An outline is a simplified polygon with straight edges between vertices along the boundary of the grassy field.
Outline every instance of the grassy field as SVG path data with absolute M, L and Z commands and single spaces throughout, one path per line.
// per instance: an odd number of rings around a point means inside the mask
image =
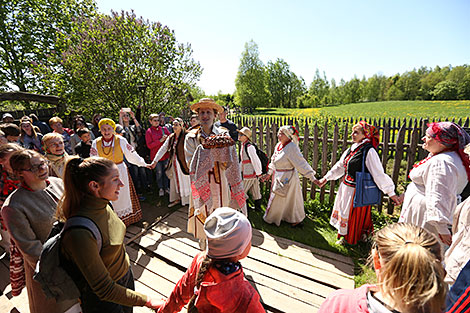
M 258 108 L 253 115 L 260 116 L 271 116 L 273 115 L 306 118 L 307 117 L 335 117 L 340 118 L 344 117 L 389 118 L 440 118 L 444 119 L 461 118 L 466 118 L 470 116 L 470 100 L 460 100 L 458 101 L 395 101 L 379 102 L 357 103 L 327 107 L 317 108 L 292 109 L 282 108 Z

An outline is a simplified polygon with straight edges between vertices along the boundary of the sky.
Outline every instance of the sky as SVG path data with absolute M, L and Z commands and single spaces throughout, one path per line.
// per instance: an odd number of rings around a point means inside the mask
M 203 69 L 198 85 L 209 95 L 234 92 L 236 76 L 245 44 L 252 39 L 258 46 L 261 61 L 266 64 L 279 58 L 287 62 L 294 73 L 304 78 L 307 86 L 312 82 L 316 69 L 325 74 L 328 80 L 352 79 L 355 75 L 360 78 L 380 74 L 389 76 L 424 66 L 428 67 L 470 64 L 470 0 L 396 0 L 392 1 L 372 0 L 283 0 L 234 0 L 230 1 L 220 0 L 96 0 L 100 12 L 108 14 L 112 11 L 133 10 L 136 14 L 154 22 L 160 22 L 174 31 L 178 42 L 191 44 L 194 59 L 200 63 Z

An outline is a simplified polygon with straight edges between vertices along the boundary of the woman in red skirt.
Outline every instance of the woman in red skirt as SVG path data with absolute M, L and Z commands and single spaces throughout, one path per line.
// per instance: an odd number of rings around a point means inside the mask
M 362 171 L 362 160 L 365 153 L 365 167 L 364 171 L 369 172 L 372 176 L 379 189 L 389 196 L 396 205 L 400 205 L 400 201 L 395 192 L 395 186 L 392 180 L 384 171 L 378 154 L 376 150 L 379 142 L 379 134 L 377 129 L 364 121 L 360 121 L 359 123 L 353 126 L 351 134 L 353 145 L 343 153 L 340 159 L 324 177 L 319 181 L 318 185 L 322 187 L 330 180 L 336 180 L 342 177 L 342 182 L 338 190 L 330 220 L 330 224 L 334 226 L 338 231 L 338 239 L 337 244 L 343 244 L 346 242 L 353 245 L 373 231 L 373 225 L 371 215 L 371 206 L 355 207 L 353 205 L 354 196 L 356 191 L 356 172 Z

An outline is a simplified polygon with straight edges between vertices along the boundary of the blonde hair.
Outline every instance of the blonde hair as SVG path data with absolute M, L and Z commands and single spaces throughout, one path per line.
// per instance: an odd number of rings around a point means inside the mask
M 53 139 L 61 139 L 63 142 L 63 136 L 61 134 L 55 133 L 46 133 L 48 134 L 44 135 L 42 141 L 45 147 L 47 148 L 48 146 L 48 142 Z
M 62 221 L 65 221 L 76 213 L 80 207 L 82 199 L 89 192 L 88 187 L 89 182 L 94 181 L 101 185 L 111 169 L 115 165 L 113 161 L 100 157 L 91 157 L 84 159 L 77 157 L 71 157 L 65 165 L 64 178 L 64 193 L 59 202 L 56 214 L 57 218 Z
M 58 123 L 63 123 L 63 120 L 60 118 L 56 116 L 49 119 L 49 125 L 52 127 L 53 124 Z
M 423 312 L 434 313 L 441 312 L 445 302 L 446 288 L 443 280 L 445 275 L 441 262 L 441 247 L 436 237 L 423 228 L 408 223 L 396 223 L 388 226 L 377 232 L 375 240 L 376 248 L 383 263 L 378 276 L 378 285 L 383 294 L 396 301 L 394 305 L 398 305 L 407 312 Z
M 155 118 L 159 118 L 159 114 L 157 114 L 153 113 L 155 114 L 150 114 L 149 117 L 149 121 L 150 121 Z

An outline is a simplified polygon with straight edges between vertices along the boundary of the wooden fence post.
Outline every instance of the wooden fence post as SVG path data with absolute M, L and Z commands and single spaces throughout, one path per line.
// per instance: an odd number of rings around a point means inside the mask
M 321 171 L 321 175 L 322 177 L 326 174 L 327 170 L 328 150 L 328 123 L 326 120 L 323 126 L 322 147 L 322 156 Z M 320 193 L 320 202 L 324 202 L 325 190 L 326 190 L 325 186 L 321 188 Z
M 330 168 L 334 166 L 336 164 L 338 145 L 338 141 L 339 129 L 337 121 L 335 124 L 333 138 L 332 152 Z M 335 194 L 335 189 L 336 181 L 330 181 L 330 187 L 329 202 L 332 203 L 334 202 Z
M 305 159 L 308 163 L 308 156 L 309 136 L 309 130 L 308 125 L 309 124 L 305 123 L 304 133 L 303 142 L 303 155 Z M 308 181 L 307 178 L 303 177 L 302 180 L 302 184 L 303 198 L 306 199 L 307 193 L 307 185 Z
M 317 173 L 318 171 L 319 151 L 318 152 L 319 144 L 319 137 L 318 139 L 319 132 L 318 125 L 315 121 L 313 136 L 314 143 L 313 144 L 313 168 Z M 313 184 L 311 190 L 310 197 L 311 199 L 315 199 L 316 195 L 316 185 Z

